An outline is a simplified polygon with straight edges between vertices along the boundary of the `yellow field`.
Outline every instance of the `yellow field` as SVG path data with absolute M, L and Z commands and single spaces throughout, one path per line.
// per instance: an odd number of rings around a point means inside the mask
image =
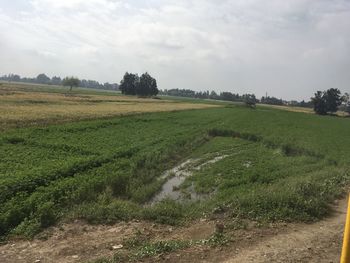
M 304 113 L 315 114 L 314 110 L 311 108 L 300 107 L 290 106 L 274 105 L 258 104 L 261 106 L 273 108 L 289 111 L 296 112 L 300 112 Z M 343 117 L 349 115 L 345 112 L 343 111 L 339 111 L 335 113 L 337 114 L 336 115 Z
M 147 112 L 172 111 L 190 109 L 197 109 L 213 107 L 219 107 L 216 105 L 189 103 L 147 98 L 141 98 L 104 93 L 99 94 L 95 94 L 80 92 L 69 93 L 64 89 L 53 92 L 49 92 L 47 87 L 44 89 L 33 89 L 33 85 L 29 85 L 27 90 L 25 84 L 6 84 L 4 83 L 0 85 L 0 130 L 6 130 L 12 128 L 41 124 L 58 123 L 70 121 L 108 117 L 120 115 Z
M 272 108 L 274 108 L 284 110 L 295 112 L 311 113 L 313 114 L 314 112 L 312 108 L 298 107 L 291 106 L 275 105 L 259 104 L 261 106 Z

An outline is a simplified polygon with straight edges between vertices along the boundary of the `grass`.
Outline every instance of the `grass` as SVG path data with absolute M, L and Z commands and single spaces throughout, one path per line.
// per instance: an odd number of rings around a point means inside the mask
M 258 108 L 254 110 L 239 106 L 170 112 L 162 112 L 53 125 L 42 127 L 32 127 L 3 131 L 0 135 L 0 236 L 13 235 L 31 236 L 64 218 L 81 218 L 93 223 L 113 223 L 121 220 L 142 219 L 169 224 L 178 224 L 206 214 L 210 216 L 221 212 L 233 218 L 239 217 L 263 221 L 311 221 L 329 214 L 329 203 L 343 193 L 343 187 L 349 183 L 349 169 L 350 123 L 348 119 L 284 111 L 268 108 Z M 198 171 L 186 181 L 182 188 L 192 184 L 198 193 L 210 193 L 212 198 L 200 201 L 180 203 L 166 199 L 153 207 L 143 206 L 161 187 L 162 181 L 158 180 L 163 171 L 188 158 L 224 154 L 229 157 Z
M 140 234 L 136 234 L 136 236 L 124 241 L 124 247 L 129 251 L 127 252 L 123 251 L 115 254 L 112 259 L 106 258 L 101 258 L 92 262 L 97 263 L 108 263 L 131 262 L 137 262 L 141 261 L 146 258 L 150 258 L 157 257 L 176 251 L 187 248 L 195 246 L 203 246 L 214 247 L 226 245 L 230 241 L 224 234 L 216 232 L 207 239 L 193 240 L 163 240 L 152 242 L 146 239 Z
M 200 148 L 194 153 L 194 157 L 206 155 L 210 153 L 229 155 L 223 160 L 197 172 L 184 183 L 182 187 L 186 188 L 193 185 L 197 193 L 213 194 L 211 199 L 201 204 L 206 210 L 210 209 L 229 214 L 232 218 L 237 216 L 260 221 L 308 221 L 320 218 L 330 212 L 328 205 L 330 201 L 342 194 L 342 188 L 350 178 L 346 168 L 339 166 L 334 162 L 322 156 L 311 152 L 284 146 L 270 148 L 261 142 L 257 143 L 246 139 L 240 139 L 229 137 L 215 137 L 212 141 Z

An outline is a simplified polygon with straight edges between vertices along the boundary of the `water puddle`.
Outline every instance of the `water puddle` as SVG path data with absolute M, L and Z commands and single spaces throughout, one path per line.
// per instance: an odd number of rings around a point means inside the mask
M 203 198 L 203 195 L 197 194 L 194 189 L 194 185 L 192 185 L 186 189 L 186 194 L 183 193 L 179 188 L 186 178 L 192 175 L 194 171 L 197 171 L 210 164 L 213 164 L 229 156 L 230 155 L 220 155 L 206 161 L 202 163 L 200 159 L 189 159 L 182 163 L 164 172 L 160 178 L 165 179 L 169 178 L 163 185 L 161 191 L 153 197 L 149 203 L 151 205 L 155 204 L 166 198 L 169 198 L 173 200 L 183 200 L 187 199 L 192 200 L 199 200 Z
M 204 166 L 205 166 L 209 164 L 213 164 L 223 159 L 224 159 L 230 155 L 220 155 L 222 156 L 217 156 L 214 158 L 203 163 L 204 164 L 198 165 L 199 166 L 195 167 L 195 170 L 199 170 Z

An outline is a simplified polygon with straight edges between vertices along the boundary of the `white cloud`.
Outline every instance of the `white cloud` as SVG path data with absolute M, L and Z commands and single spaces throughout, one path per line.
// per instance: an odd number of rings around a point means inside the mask
M 17 72 L 23 75 L 45 72 L 52 75 L 76 75 L 86 78 L 93 78 L 103 81 L 119 81 L 125 71 L 150 71 L 158 80 L 160 88 L 181 88 L 227 90 L 235 92 L 253 92 L 261 96 L 267 91 L 279 97 L 292 98 L 309 98 L 315 90 L 336 87 L 349 92 L 349 75 L 346 71 L 350 63 L 350 2 L 345 0 L 271 0 L 267 1 L 249 0 L 217 0 L 167 1 L 153 0 L 149 1 L 133 0 L 32 0 L 25 3 L 21 0 L 15 0 L 10 3 L 0 3 L 0 29 L 2 33 L 0 55 L 6 63 L 0 63 L 0 73 Z

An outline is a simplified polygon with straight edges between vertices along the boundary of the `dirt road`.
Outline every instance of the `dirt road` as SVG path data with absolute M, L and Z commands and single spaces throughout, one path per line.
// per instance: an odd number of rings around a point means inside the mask
M 342 238 L 345 221 L 347 204 L 343 199 L 337 206 L 333 216 L 317 223 L 306 225 L 297 225 L 288 227 L 288 231 L 278 234 L 262 240 L 252 247 L 247 247 L 242 250 L 234 257 L 223 262 L 227 263 L 258 262 L 318 262 L 339 262 L 341 250 Z
M 222 262 L 226 263 L 265 262 L 281 262 L 285 263 L 296 262 L 315 262 L 322 263 L 339 262 L 345 216 L 347 204 L 346 200 L 341 200 L 334 207 L 334 212 L 332 216 L 316 223 L 310 224 L 296 224 L 276 225 L 264 228 L 253 228 L 249 230 L 241 230 L 226 233 L 233 236 L 233 241 L 228 246 L 213 248 L 202 246 L 197 246 L 155 258 L 142 260 L 145 262 Z M 32 241 L 12 240 L 6 244 L 0 246 L 0 262 L 5 263 L 39 262 L 43 263 L 52 262 L 68 263 L 73 262 L 84 262 L 104 256 L 112 256 L 116 251 L 112 248 L 122 243 L 124 239 L 132 236 L 137 232 L 141 231 L 143 235 L 149 236 L 151 240 L 174 239 L 201 239 L 209 237 L 215 229 L 215 222 L 201 220 L 189 226 L 172 228 L 162 225 L 157 225 L 145 222 L 120 223 L 113 226 L 92 226 L 79 222 L 64 224 L 59 227 L 51 228 Z

